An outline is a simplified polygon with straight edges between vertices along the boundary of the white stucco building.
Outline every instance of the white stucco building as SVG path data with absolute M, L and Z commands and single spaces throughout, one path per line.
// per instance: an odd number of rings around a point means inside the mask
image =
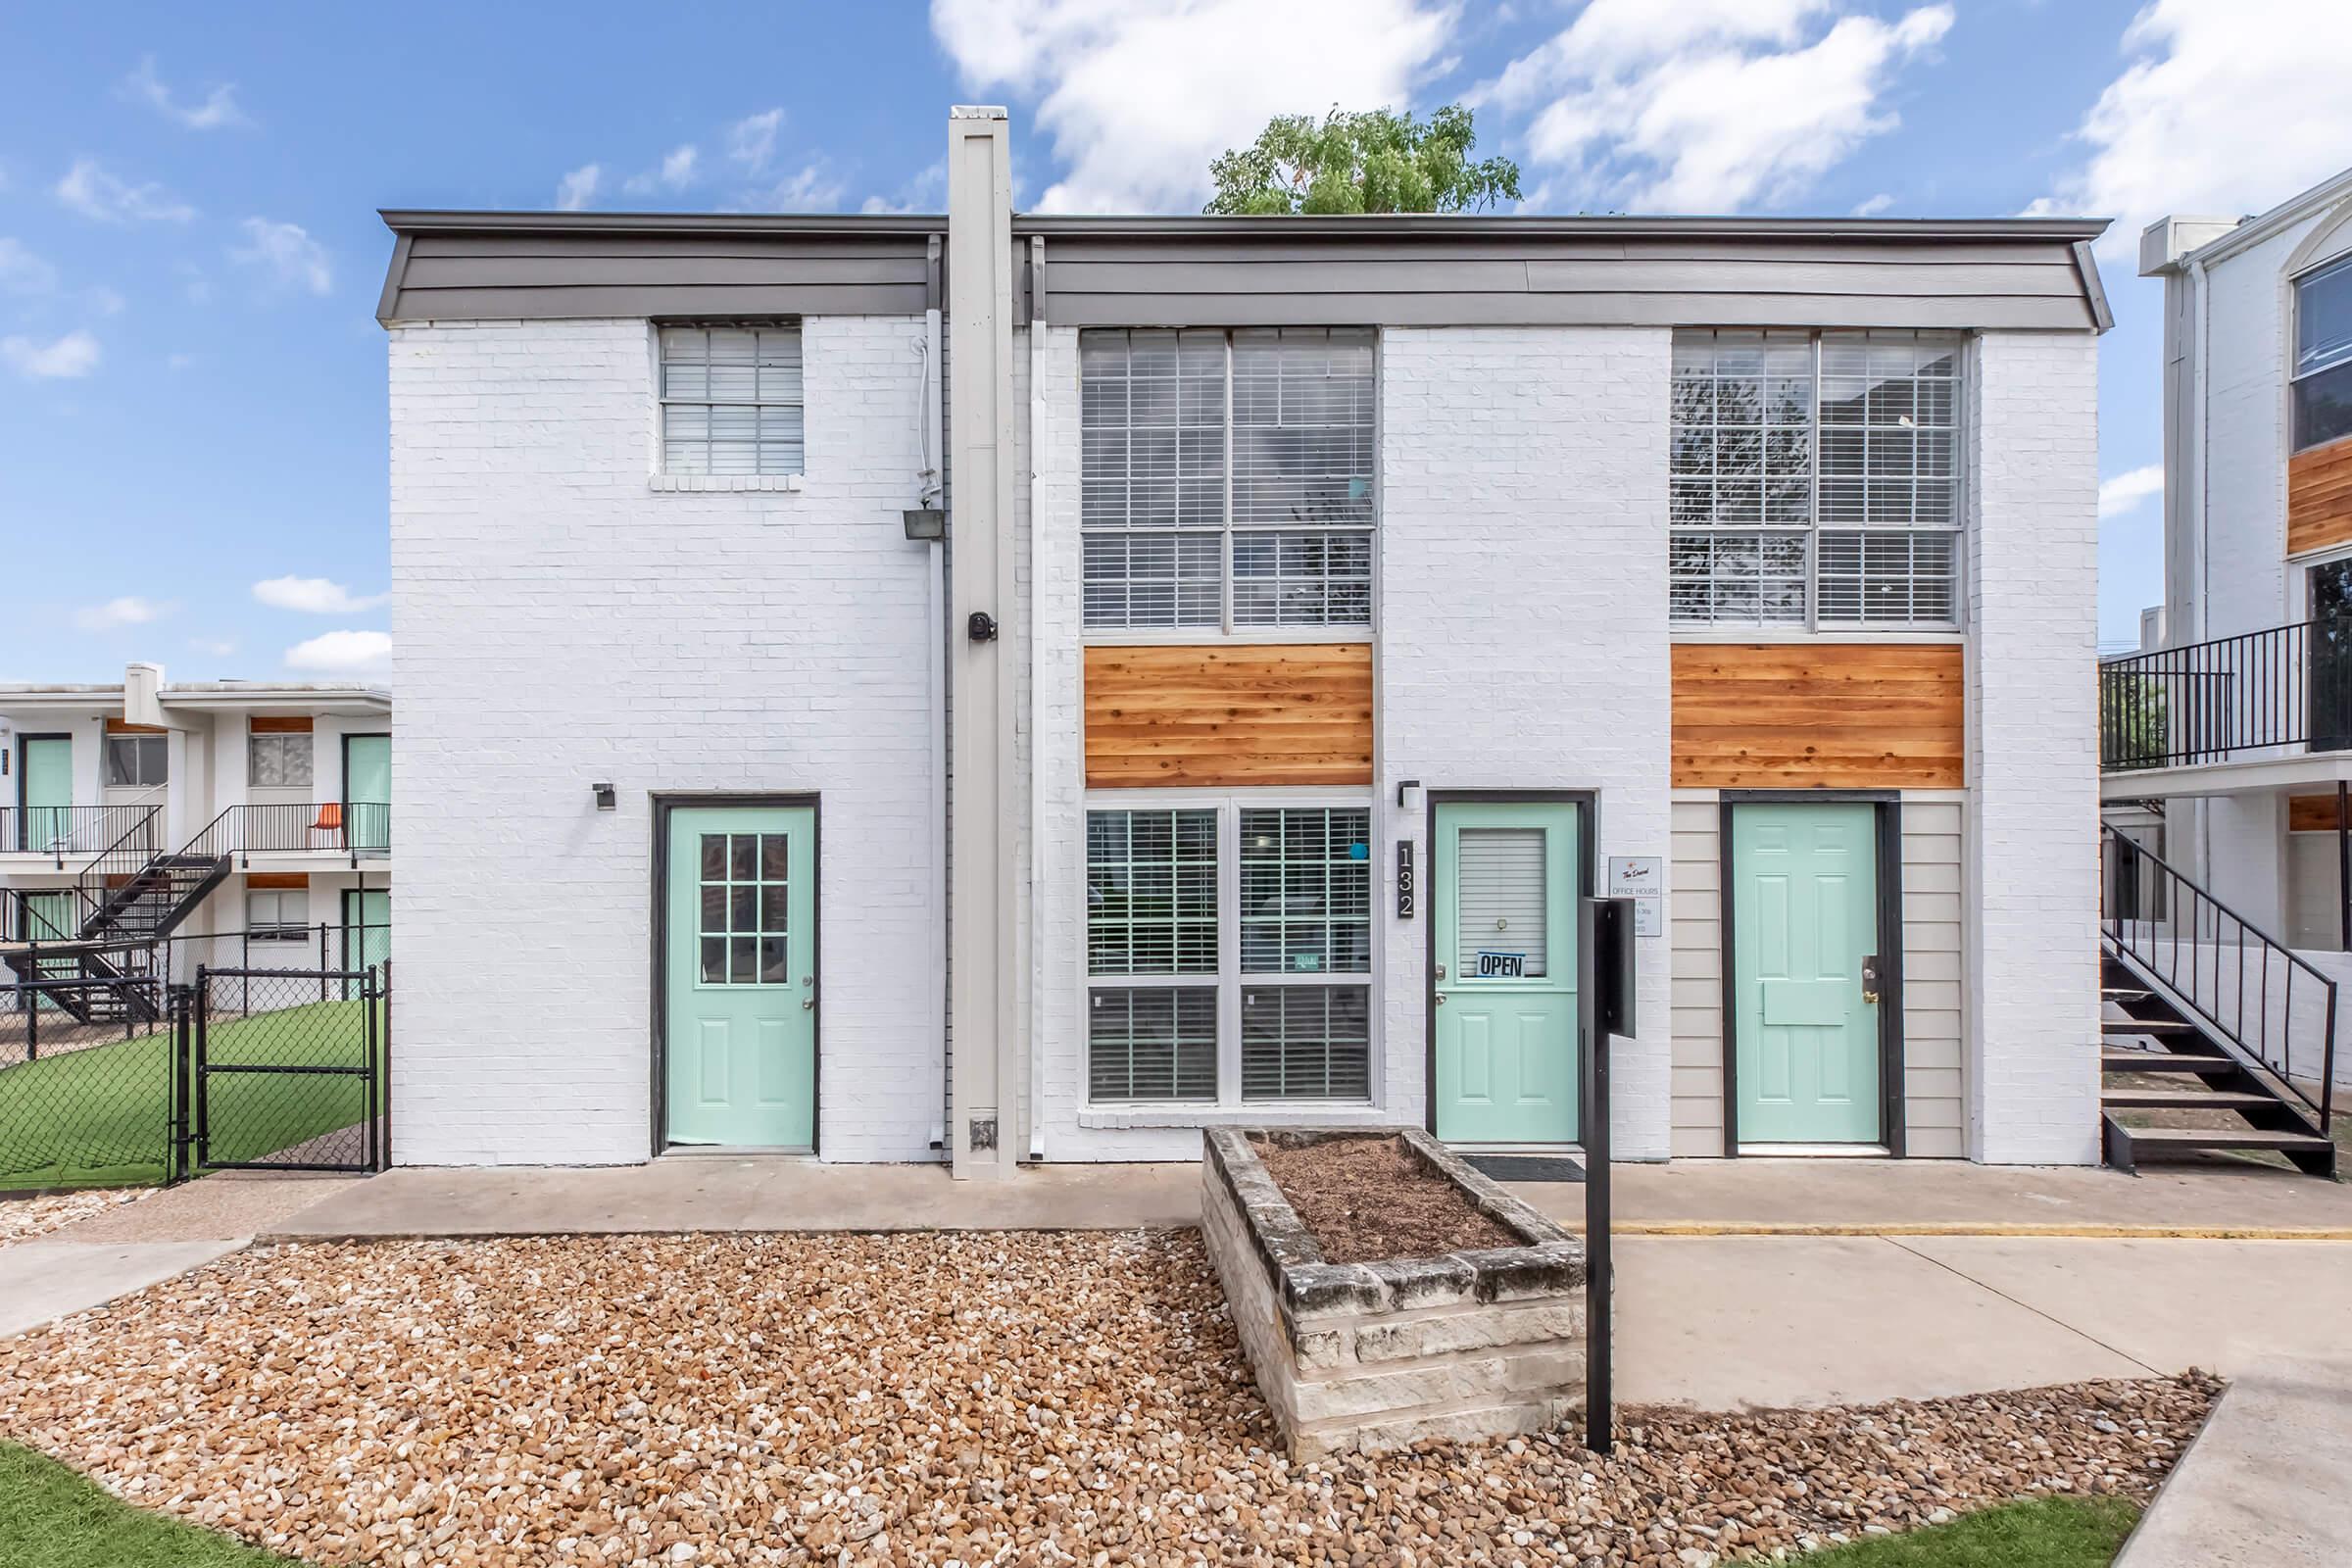
M 2098 1157 L 2094 711 L 2095 341 L 2108 322 L 2085 221 L 1487 218 L 1122 219 L 1014 214 L 1002 112 L 955 113 L 946 216 L 769 217 L 397 212 L 387 286 L 403 933 L 396 1157 L 405 1163 L 624 1163 L 695 1148 L 804 1151 L 828 1160 L 946 1160 L 972 1176 L 1034 1161 L 1191 1158 L 1204 1125 L 1403 1123 L 1489 1150 L 1577 1145 L 1575 902 L 1587 892 L 1639 889 L 1638 1029 L 1614 1054 L 1614 1148 L 1633 1159 L 1809 1151 L 2067 1164 Z

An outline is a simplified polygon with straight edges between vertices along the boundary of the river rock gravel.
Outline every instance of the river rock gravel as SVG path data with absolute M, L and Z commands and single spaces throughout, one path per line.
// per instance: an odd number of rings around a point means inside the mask
M 146 1197 L 145 1189 L 114 1189 L 33 1197 L 0 1199 L 0 1245 L 38 1238 Z
M 1196 1232 L 585 1238 L 296 1246 L 251 1251 L 0 1346 L 0 1432 L 81 1468 L 126 1498 L 321 1564 L 1555 1564 L 1690 1568 L 1887 1531 L 2026 1494 L 2153 1492 L 2218 1392 L 2202 1375 L 1846 1409 L 1719 1415 L 1661 1409 L 1622 1411 L 1618 1452 L 1599 1461 L 1565 1435 L 1298 1465 L 1281 1456 Z

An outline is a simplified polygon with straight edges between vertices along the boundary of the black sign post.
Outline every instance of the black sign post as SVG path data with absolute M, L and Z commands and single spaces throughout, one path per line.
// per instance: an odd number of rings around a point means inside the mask
M 1604 1454 L 1612 1448 L 1612 1266 L 1610 1237 L 1610 1134 L 1608 1038 L 1635 1034 L 1635 901 L 1587 897 L 1579 902 L 1579 1036 L 1586 1208 L 1585 1240 L 1588 1253 L 1587 1447 Z

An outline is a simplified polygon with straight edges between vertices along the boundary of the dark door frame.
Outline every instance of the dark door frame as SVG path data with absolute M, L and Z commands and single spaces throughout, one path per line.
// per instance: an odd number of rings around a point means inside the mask
M 25 853 L 29 844 L 29 809 L 25 798 L 27 775 L 25 750 L 29 743 L 37 741 L 66 741 L 69 746 L 69 793 L 72 794 L 72 743 L 74 738 L 71 731 L 63 732 L 22 732 L 17 736 L 18 748 L 15 761 L 17 776 L 16 801 L 18 811 L 17 844 L 4 847 Z M 103 777 L 104 755 L 100 759 Z M 69 812 L 73 804 L 70 798 L 68 805 Z
M 822 962 L 822 802 L 818 792 L 652 792 L 652 804 L 651 1036 L 651 1099 L 650 1158 L 670 1149 L 666 1125 L 666 975 L 668 843 L 671 813 L 676 809 L 701 808 L 808 808 L 811 814 L 810 854 L 819 874 L 811 887 L 813 925 L 810 941 L 817 978 L 811 1021 L 811 1133 L 808 1153 L 813 1157 L 822 1152 L 822 1023 L 826 983 Z
M 1735 917 L 1737 888 L 1733 826 L 1736 808 L 1743 804 L 1868 804 L 1874 807 L 1877 888 L 1877 953 L 1880 974 L 1879 1031 L 1881 1142 L 1893 1158 L 1905 1157 L 1907 1109 L 1904 1078 L 1901 845 L 1901 795 L 1893 790 L 1725 790 L 1720 793 L 1718 829 L 1724 1155 L 1740 1156 L 1738 1049 L 1738 963 Z
M 1436 1056 L 1437 994 L 1435 933 L 1437 893 L 1446 872 L 1437 859 L 1440 841 L 1435 826 L 1440 806 L 1468 804 L 1571 805 L 1578 807 L 1578 859 L 1580 887 L 1573 890 L 1572 897 L 1590 897 L 1595 886 L 1594 857 L 1600 790 L 1431 789 L 1425 791 L 1424 841 L 1428 846 L 1430 898 L 1424 922 L 1424 1012 L 1425 1130 L 1438 1137 Z M 1585 1105 L 1580 1095 L 1577 1125 L 1570 1143 L 1583 1146 Z

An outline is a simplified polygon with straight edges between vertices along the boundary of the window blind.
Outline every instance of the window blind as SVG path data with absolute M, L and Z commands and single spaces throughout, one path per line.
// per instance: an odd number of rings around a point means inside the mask
M 1547 974 L 1546 830 L 1539 827 L 1461 828 L 1457 848 L 1457 944 L 1455 976 L 1475 975 L 1480 951 L 1524 954 L 1524 976 L 1531 978 Z

